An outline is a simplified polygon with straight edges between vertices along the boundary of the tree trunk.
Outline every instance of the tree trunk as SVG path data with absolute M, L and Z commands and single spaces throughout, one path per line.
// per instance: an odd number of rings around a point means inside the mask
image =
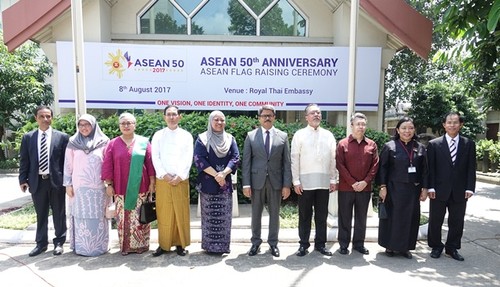
M 4 161 L 6 160 L 5 151 L 4 153 L 4 148 L 0 148 L 0 161 Z M 3 137 L 5 132 L 5 130 L 3 126 L 4 125 L 0 125 L 0 141 L 4 142 L 3 141 Z
M 489 152 L 485 150 L 482 165 L 482 172 L 484 173 L 488 173 L 489 171 L 490 163 L 489 156 Z

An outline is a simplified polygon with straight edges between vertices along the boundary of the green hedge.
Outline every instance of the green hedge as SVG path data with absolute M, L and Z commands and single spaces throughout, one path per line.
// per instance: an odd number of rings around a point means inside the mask
M 242 116 L 233 117 L 228 115 L 226 118 L 226 131 L 232 134 L 236 138 L 240 151 L 242 157 L 243 145 L 247 133 L 260 125 L 256 117 Z M 136 113 L 135 115 L 137 120 L 136 133 L 151 138 L 155 132 L 165 127 L 162 111 L 153 113 Z M 207 129 L 208 112 L 193 112 L 183 114 L 179 125 L 191 133 L 195 141 L 198 135 Z M 118 115 L 104 117 L 96 114 L 100 127 L 108 137 L 113 138 L 120 134 L 118 123 Z M 54 118 L 52 126 L 56 129 L 65 132 L 70 135 L 74 134 L 76 130 L 76 120 L 74 114 L 67 114 L 62 116 L 58 116 Z M 305 126 L 303 123 L 297 122 L 284 124 L 281 120 L 276 120 L 274 126 L 288 133 L 290 142 L 295 132 Z M 384 143 L 388 141 L 390 137 L 385 133 L 368 129 L 365 135 L 375 141 L 380 149 Z M 325 122 L 321 125 L 332 132 L 337 141 L 345 137 L 347 128 L 338 126 L 331 126 Z M 21 139 L 23 134 L 37 128 L 37 124 L 33 122 L 28 122 L 16 134 L 16 149 L 19 150 Z M 191 203 L 197 203 L 198 195 L 194 187 L 197 172 L 193 165 L 190 173 L 191 199 Z M 237 188 L 239 201 L 241 203 L 247 203 L 250 201 L 242 194 L 241 177 L 241 172 L 238 172 L 238 184 Z M 292 195 L 289 200 L 293 201 L 297 198 L 292 191 Z

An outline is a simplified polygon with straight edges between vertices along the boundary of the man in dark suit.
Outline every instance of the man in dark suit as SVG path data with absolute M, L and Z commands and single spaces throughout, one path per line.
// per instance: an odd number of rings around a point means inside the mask
M 31 194 L 37 217 L 36 246 L 29 254 L 29 256 L 35 256 L 47 250 L 48 242 L 48 225 L 49 207 L 52 211 L 53 220 L 55 231 L 55 237 L 53 240 L 54 248 L 53 255 L 61 255 L 63 252 L 63 248 L 66 238 L 65 189 L 62 184 L 63 180 L 63 171 L 65 150 L 69 139 L 68 135 L 52 128 L 51 125 L 53 114 L 52 110 L 46 106 L 39 106 L 35 111 L 35 118 L 38 124 L 39 128 L 24 135 L 22 139 L 20 150 L 20 157 L 19 180 L 21 190 L 24 192 L 28 189 Z
M 446 254 L 456 260 L 463 262 L 464 258 L 457 252 L 461 247 L 461 238 L 463 234 L 464 222 L 467 200 L 475 193 L 476 172 L 476 161 L 475 142 L 458 134 L 465 122 L 458 112 L 450 112 L 443 118 L 443 124 L 446 134 L 429 142 L 428 148 L 429 170 L 430 177 L 428 195 L 430 199 L 430 207 L 428 231 L 428 244 L 432 249 L 431 258 L 439 258 L 444 248 Z M 448 233 L 446 243 L 442 244 L 442 226 L 447 209 L 448 211 Z
M 269 224 L 268 243 L 270 247 L 271 254 L 276 257 L 280 255 L 278 247 L 279 217 L 279 212 L 282 198 L 285 199 L 290 195 L 290 189 L 292 181 L 289 143 L 287 134 L 273 126 L 275 118 L 275 110 L 273 106 L 269 105 L 265 105 L 260 108 L 258 112 L 260 127 L 248 133 L 244 143 L 244 149 L 242 167 L 242 175 L 243 191 L 244 195 L 251 198 L 252 204 L 252 217 L 251 221 L 252 235 L 251 241 L 252 246 L 247 255 L 254 256 L 259 252 L 260 244 L 262 243 L 261 234 L 261 222 L 262 212 L 265 205 L 267 203 L 269 215 Z

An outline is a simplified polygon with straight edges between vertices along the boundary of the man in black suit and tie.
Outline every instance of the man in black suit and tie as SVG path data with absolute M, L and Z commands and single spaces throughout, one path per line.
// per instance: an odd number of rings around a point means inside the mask
M 47 250 L 48 242 L 48 225 L 49 207 L 52 211 L 53 220 L 55 231 L 55 237 L 53 240 L 54 248 L 53 255 L 61 255 L 63 252 L 63 248 L 66 238 L 65 189 L 62 184 L 63 180 L 63 170 L 65 150 L 69 139 L 68 135 L 52 128 L 51 125 L 53 114 L 52 110 L 46 106 L 39 106 L 35 111 L 35 118 L 38 124 L 39 128 L 24 135 L 21 142 L 20 153 L 19 181 L 21 190 L 24 192 L 28 189 L 31 194 L 37 217 L 36 246 L 29 254 L 29 256 L 35 256 Z
M 256 255 L 259 251 L 262 242 L 261 235 L 261 222 L 262 212 L 265 205 L 267 203 L 269 215 L 269 224 L 268 243 L 270 247 L 271 254 L 276 257 L 280 256 L 279 250 L 277 246 L 278 242 L 279 222 L 279 212 L 282 198 L 285 199 L 289 197 L 292 180 L 291 172 L 290 151 L 288 137 L 286 133 L 274 127 L 275 113 L 274 107 L 270 105 L 264 105 L 258 110 L 259 121 L 261 126 L 247 134 L 244 145 L 242 168 L 242 175 L 243 191 L 244 195 L 251 198 L 252 204 L 252 217 L 251 222 L 252 236 L 251 240 L 252 246 L 248 254 L 250 257 Z
M 465 122 L 458 112 L 450 112 L 443 118 L 443 124 L 446 134 L 429 142 L 428 149 L 429 171 L 429 184 L 428 195 L 430 199 L 430 207 L 428 231 L 428 244 L 432 249 L 431 258 L 439 258 L 444 248 L 446 254 L 456 260 L 463 262 L 464 258 L 457 252 L 461 247 L 461 238 L 463 234 L 464 222 L 467 200 L 475 193 L 476 171 L 476 160 L 475 143 L 471 140 L 458 134 Z M 448 210 L 448 233 L 446 243 L 441 243 L 442 236 L 441 232 L 446 210 Z

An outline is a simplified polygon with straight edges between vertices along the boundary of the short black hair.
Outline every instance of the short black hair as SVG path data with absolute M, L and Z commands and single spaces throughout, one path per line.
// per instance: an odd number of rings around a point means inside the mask
M 53 117 L 53 112 L 51 108 L 47 106 L 43 105 L 41 105 L 37 107 L 34 112 L 35 117 L 37 117 L 39 111 L 42 110 L 46 109 L 50 110 L 51 114 L 51 117 Z
M 402 124 L 406 122 L 412 122 L 410 123 L 414 124 L 414 122 L 412 118 L 405 116 L 398 121 L 398 122 L 395 129 L 394 140 L 396 140 L 400 139 L 400 136 L 397 130 L 399 129 Z M 418 138 L 416 134 L 415 132 L 412 139 L 417 140 Z
M 443 119 L 442 117 L 442 122 L 443 124 L 447 122 L 446 121 L 447 117 L 452 116 L 458 115 L 457 116 L 459 117 L 459 121 L 461 124 L 464 123 L 464 119 L 462 115 L 457 111 L 451 111 L 444 115 Z
M 170 108 L 172 108 L 172 107 L 176 109 L 178 114 L 180 114 L 180 110 L 179 110 L 178 106 L 174 105 L 167 105 L 164 110 L 163 114 L 166 115 L 166 111 Z

